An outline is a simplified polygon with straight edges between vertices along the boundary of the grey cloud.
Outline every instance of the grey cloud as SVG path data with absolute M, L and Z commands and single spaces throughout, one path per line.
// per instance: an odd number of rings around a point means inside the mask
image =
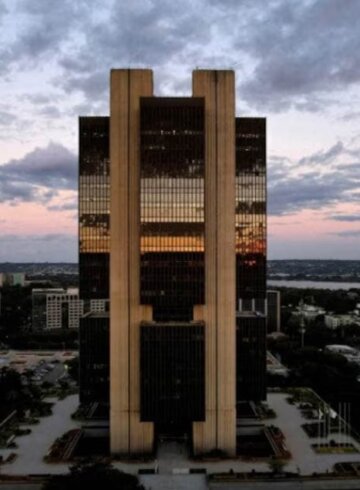
M 299 165 L 302 165 L 310 163 L 313 164 L 321 164 L 331 161 L 337 157 L 341 154 L 346 153 L 343 143 L 339 141 L 325 152 L 319 152 L 307 157 L 302 158 L 299 162 Z
M 346 222 L 354 222 L 359 221 L 360 223 L 360 214 L 345 214 L 339 215 L 341 214 L 337 215 L 328 215 L 329 219 L 337 221 Z
M 61 144 L 50 143 L 46 148 L 38 148 L 27 154 L 22 159 L 12 160 L 4 165 L 0 166 L 0 202 L 11 202 L 16 204 L 21 201 L 28 201 L 48 202 L 56 195 L 58 190 L 63 189 L 76 189 L 77 185 L 77 157 Z M 39 188 L 44 186 L 47 190 Z
M 360 118 L 360 111 L 357 111 L 353 112 L 349 112 L 345 114 L 341 117 L 341 120 L 346 121 L 346 122 L 355 120 Z
M 341 237 L 360 237 L 360 230 L 345 230 L 347 231 L 334 232 L 328 234 L 335 235 Z
M 84 93 L 89 99 L 94 100 L 98 99 L 108 91 L 109 78 L 109 74 L 105 70 L 101 71 L 98 71 L 94 73 L 89 73 L 82 75 L 70 75 L 58 84 L 66 91 L 80 91 Z
M 47 261 L 52 262 L 66 262 L 77 261 L 77 236 L 68 234 L 21 235 L 7 234 L 1 236 L 0 249 L 0 261 L 27 262 Z
M 294 213 L 303 209 L 319 209 L 326 205 L 337 203 L 358 202 L 358 190 L 360 186 L 360 179 L 357 171 L 358 163 L 348 164 L 341 164 L 336 160 L 344 155 L 353 157 L 357 154 L 360 161 L 360 150 L 348 149 L 343 143 L 339 142 L 327 150 L 303 158 L 291 164 L 280 157 L 270 159 L 269 171 L 268 194 L 269 210 L 270 214 L 279 215 Z
M 199 57 L 199 52 L 211 39 L 211 9 L 208 8 L 205 16 L 203 8 L 203 0 L 196 2 L 188 0 L 178 3 L 165 0 L 152 1 L 145 2 L 116 2 L 112 4 L 108 19 L 101 21 L 97 21 L 96 25 L 90 25 L 84 31 L 86 38 L 86 43 L 80 47 L 77 53 L 65 53 L 58 62 L 63 69 L 64 75 L 58 82 L 67 91 L 82 91 L 88 99 L 98 98 L 104 95 L 108 88 L 109 68 L 121 66 L 138 67 L 154 67 L 158 72 L 175 59 L 178 67 L 181 62 L 181 57 L 187 49 L 193 48 Z M 168 76 L 169 80 L 176 79 L 178 70 L 174 70 Z M 183 63 L 187 65 L 193 62 L 187 58 Z
M 37 148 L 23 157 L 22 159 L 12 160 L 6 164 L 0 167 L 1 174 L 6 177 L 37 185 L 41 185 L 58 189 L 73 189 L 76 187 L 77 169 L 77 159 L 75 155 L 62 145 L 51 142 L 46 148 Z
M 53 96 L 37 93 L 34 94 L 27 94 L 23 97 L 27 100 L 35 104 L 46 104 L 50 103 L 53 99 Z
M 39 114 L 42 115 L 43 115 L 49 118 L 55 119 L 60 117 L 61 116 L 61 112 L 60 111 L 56 106 L 52 105 L 46 105 L 40 109 Z
M 304 95 L 311 104 L 312 95 L 344 88 L 360 80 L 360 41 L 357 31 L 357 25 L 354 19 L 360 18 L 360 3 L 356 0 L 329 0 L 325 2 L 321 0 L 306 3 L 281 0 L 266 11 L 251 28 L 247 48 L 257 61 L 257 65 L 251 77 L 241 86 L 241 92 L 251 104 L 266 106 L 272 109 L 291 105 Z
M 339 181 L 335 175 L 321 177 L 314 179 L 308 179 L 305 177 L 293 178 L 275 184 L 270 182 L 268 195 L 269 209 L 270 214 L 280 215 L 295 212 L 305 208 L 312 209 L 317 209 L 327 204 L 340 201 L 344 196 L 344 192 L 352 188 L 351 182 L 345 181 Z
M 0 125 L 8 125 L 13 123 L 14 122 L 18 119 L 16 115 L 12 113 L 5 111 L 0 110 Z
M 360 2 L 356 0 L 340 0 L 304 0 L 300 1 L 274 0 L 260 3 L 247 0 L 184 0 L 180 3 L 167 0 L 155 0 L 126 2 L 73 0 L 65 0 L 44 5 L 44 0 L 20 0 L 17 9 L 27 20 L 15 41 L 4 47 L 0 54 L 4 68 L 22 69 L 36 66 L 45 59 L 50 61 L 62 71 L 51 81 L 66 92 L 82 92 L 88 101 L 98 101 L 104 98 L 107 90 L 109 69 L 115 66 L 146 67 L 151 66 L 164 75 L 162 86 L 182 91 L 186 85 L 182 79 L 184 71 L 196 66 L 240 66 L 239 97 L 254 108 L 281 110 L 293 105 L 297 110 L 318 111 L 335 101 L 324 95 L 338 89 L 343 89 L 360 80 L 360 39 L 355 19 L 360 18 Z
M 67 40 L 72 31 L 76 26 L 81 14 L 85 15 L 86 9 L 86 3 L 81 0 L 74 2 L 71 0 L 63 0 L 60 2 L 53 2 L 45 4 L 43 0 L 32 0 L 29 2 L 26 0 L 19 0 L 16 11 L 26 17 L 26 22 L 23 22 L 21 32 L 15 40 L 0 52 L 0 57 L 2 61 L 2 70 L 8 69 L 8 66 L 24 68 L 26 66 L 35 67 L 41 60 L 46 55 L 53 57 L 61 52 L 60 48 Z
M 3 0 L 0 0 L 0 21 L 8 12 L 8 10 Z
M 77 201 L 75 202 L 69 202 L 62 204 L 57 205 L 53 205 L 47 206 L 47 209 L 50 211 L 61 211 L 74 210 L 78 208 L 78 203 Z
M 22 201 L 25 202 L 29 202 L 35 200 L 36 196 L 36 189 L 32 185 L 22 182 L 13 182 L 9 179 L 5 178 L 1 175 L 1 166 L 0 169 L 0 202 L 9 202 L 15 204 Z

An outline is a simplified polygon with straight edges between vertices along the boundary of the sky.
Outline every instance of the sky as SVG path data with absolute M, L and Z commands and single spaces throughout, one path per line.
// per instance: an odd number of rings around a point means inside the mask
M 262 116 L 267 118 L 268 198 L 268 255 L 270 259 L 302 258 L 337 259 L 360 259 L 360 37 L 359 32 L 360 0 L 156 0 L 0 0 L 0 261 L 77 261 L 77 197 L 78 115 L 108 115 L 110 68 L 153 68 L 156 95 L 191 95 L 191 71 L 196 68 L 234 69 L 236 73 L 237 116 Z

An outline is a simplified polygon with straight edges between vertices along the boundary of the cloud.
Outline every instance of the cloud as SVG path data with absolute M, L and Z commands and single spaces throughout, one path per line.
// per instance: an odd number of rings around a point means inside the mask
M 39 112 L 40 115 L 43 115 L 50 119 L 55 119 L 60 118 L 61 114 L 61 112 L 56 106 L 52 105 L 46 105 L 42 107 Z
M 308 103 L 315 93 L 320 96 L 325 92 L 331 92 L 349 87 L 360 80 L 360 43 L 355 20 L 360 17 L 360 3 L 356 0 L 329 0 L 325 2 L 321 0 L 305 2 L 292 2 L 283 0 L 272 3 L 252 24 L 246 48 L 256 60 L 256 66 L 251 77 L 242 84 L 241 91 L 249 103 L 272 109 L 288 107 L 303 96 Z
M 327 150 L 318 152 L 308 157 L 304 157 L 299 161 L 299 165 L 311 164 L 311 165 L 328 163 L 334 160 L 335 158 L 344 153 L 347 153 L 347 151 L 344 147 L 344 144 L 339 140 L 337 143 Z
M 67 189 L 77 189 L 77 174 L 78 170 L 77 157 L 62 145 L 50 142 L 47 147 L 41 148 L 37 148 L 31 152 L 25 155 L 22 159 L 12 160 L 0 167 L 0 202 L 5 202 L 16 203 L 20 201 L 29 201 L 48 202 L 56 195 L 58 190 Z
M 345 114 L 341 117 L 341 120 L 346 121 L 346 122 L 355 120 L 360 118 L 360 111 L 356 111 L 352 112 L 349 112 Z
M 63 204 L 55 205 L 51 205 L 47 206 L 47 209 L 50 211 L 60 211 L 77 210 L 78 208 L 78 204 L 77 200 L 72 202 L 67 202 Z
M 66 93 L 82 94 L 86 100 L 98 102 L 106 98 L 110 67 L 154 67 L 160 81 L 160 91 L 170 88 L 181 92 L 191 85 L 183 80 L 194 67 L 233 67 L 238 70 L 238 96 L 252 107 L 276 111 L 287 109 L 291 106 L 300 111 L 317 112 L 338 101 L 336 96 L 329 97 L 334 91 L 343 90 L 360 81 L 360 43 L 355 20 L 360 17 L 360 1 L 353 0 L 304 0 L 300 2 L 285 0 L 270 0 L 263 2 L 228 0 L 184 0 L 180 3 L 167 0 L 149 0 L 128 2 L 105 0 L 64 0 L 44 5 L 44 0 L 17 0 L 16 9 L 12 8 L 9 15 L 20 19 L 14 36 L 5 36 L 0 56 L 4 73 L 43 67 L 45 61 L 51 73 L 50 83 Z
M 345 230 L 347 231 L 332 232 L 328 234 L 334 235 L 345 238 L 348 237 L 360 237 L 360 230 Z
M 0 110 L 0 125 L 3 126 L 7 126 L 11 124 L 17 120 L 17 116 L 15 114 L 5 111 Z
M 51 6 L 45 5 L 43 0 L 33 0 L 29 2 L 26 0 L 18 0 L 14 14 L 20 16 L 21 29 L 17 30 L 18 34 L 16 38 L 11 42 L 4 46 L 0 52 L 1 66 L 3 72 L 10 67 L 20 69 L 26 67 L 35 68 L 46 56 L 50 59 L 58 52 L 76 25 L 77 20 L 81 12 L 81 7 L 85 4 L 81 0 L 74 2 L 71 0 L 63 0 L 60 2 L 52 2 Z
M 56 82 L 67 92 L 82 92 L 86 98 L 99 100 L 108 90 L 110 67 L 154 67 L 158 73 L 166 73 L 169 80 L 178 78 L 182 58 L 188 50 L 199 48 L 196 55 L 201 58 L 202 47 L 211 42 L 211 24 L 215 14 L 211 8 L 203 9 L 204 0 L 193 1 L 188 0 L 178 3 L 165 0 L 143 2 L 124 2 L 104 3 L 107 14 L 102 19 L 90 20 L 82 33 L 86 41 L 79 46 L 76 52 L 65 52 L 59 59 L 59 66 L 64 74 Z M 175 60 L 177 66 L 167 73 L 165 68 Z M 190 58 L 183 65 L 195 65 Z
M 0 251 L 0 261 L 19 262 L 43 262 L 44 260 L 52 262 L 59 262 L 66 261 L 73 262 L 77 261 L 77 235 L 61 234 L 27 235 L 17 234 L 6 234 L 1 236 Z
M 344 222 L 354 222 L 359 221 L 360 223 L 360 214 L 340 214 L 338 215 L 329 215 L 328 218 L 332 220 Z
M 294 162 L 279 157 L 275 158 L 269 157 L 268 206 L 269 214 L 280 215 L 294 213 L 303 209 L 320 209 L 324 206 L 336 203 L 357 202 L 360 185 L 359 171 L 360 165 L 360 149 L 346 147 L 341 141 L 326 150 L 318 152 Z M 347 163 L 350 159 L 351 163 Z

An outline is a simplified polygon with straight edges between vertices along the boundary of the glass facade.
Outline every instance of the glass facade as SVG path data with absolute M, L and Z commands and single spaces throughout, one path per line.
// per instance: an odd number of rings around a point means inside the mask
M 236 203 L 235 228 L 236 244 L 236 287 L 238 316 L 236 333 L 237 343 L 237 401 L 248 400 L 261 400 L 266 398 L 266 328 L 265 324 L 266 298 L 266 120 L 262 118 L 236 118 Z
M 205 110 L 204 99 L 195 97 L 184 98 L 142 97 L 140 104 L 140 303 L 153 306 L 153 322 L 161 322 L 141 326 L 141 419 L 171 424 L 175 419 L 186 424 L 191 420 L 204 420 L 204 371 L 205 325 L 178 323 L 193 321 L 193 305 L 204 304 L 205 270 L 204 266 L 205 140 Z M 236 277 L 236 290 L 238 310 L 265 310 L 266 279 L 266 120 L 261 118 L 236 118 L 236 199 L 235 203 Z M 90 310 L 90 300 L 109 300 L 109 224 L 110 212 L 109 117 L 85 117 L 80 119 L 79 220 L 79 246 L 80 298 L 85 300 L 85 312 Z M 85 318 L 81 321 L 80 336 L 81 361 L 80 394 L 82 402 L 97 401 L 108 402 L 109 384 L 109 335 L 108 318 Z M 239 315 L 237 319 L 237 400 L 262 399 L 265 393 L 265 343 L 266 335 L 263 317 Z
M 236 380 L 237 390 L 237 402 L 252 400 L 257 401 L 266 399 L 266 316 L 254 313 L 249 315 L 241 314 L 237 317 L 236 345 L 236 350 L 237 354 L 236 358 L 237 374 Z
M 205 387 L 205 361 L 204 324 L 176 324 L 172 323 L 159 325 L 150 324 L 141 326 L 141 353 L 140 357 L 141 399 L 141 421 L 154 421 L 164 426 L 171 426 L 171 424 L 189 424 L 193 421 L 203 421 L 205 417 L 204 391 Z
M 84 404 L 96 402 L 105 405 L 109 406 L 109 315 L 105 313 L 89 313 L 80 319 L 80 371 L 80 402 Z
M 80 117 L 79 122 L 80 143 L 79 156 L 79 256 L 80 298 L 85 300 L 96 299 L 109 299 L 109 263 L 110 241 L 109 234 L 110 200 L 109 157 L 109 117 Z
M 257 299 L 266 297 L 266 156 L 266 120 L 262 118 L 236 118 L 236 225 L 236 259 L 237 299 Z
M 141 112 L 140 116 L 141 134 L 140 186 L 141 217 L 141 303 L 152 305 L 154 321 L 184 321 L 192 319 L 193 305 L 204 303 L 204 98 L 141 98 Z

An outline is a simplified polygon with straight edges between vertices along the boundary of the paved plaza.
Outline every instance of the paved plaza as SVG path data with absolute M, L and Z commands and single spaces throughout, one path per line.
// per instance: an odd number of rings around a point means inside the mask
M 165 481 L 176 483 L 175 488 L 194 488 L 193 484 L 200 489 L 204 486 L 205 479 L 204 475 L 187 474 L 192 470 L 197 469 L 205 470 L 207 474 L 232 471 L 237 472 L 268 472 L 269 468 L 266 460 L 248 460 L 234 459 L 214 461 L 194 461 L 189 458 L 185 444 L 170 441 L 161 443 L 155 460 L 147 463 L 114 461 L 114 466 L 119 469 L 136 475 L 140 469 L 157 470 L 157 475 L 142 475 L 141 479 L 147 487 L 160 488 L 167 488 Z M 12 475 L 45 474 L 62 473 L 68 471 L 68 464 L 46 464 L 43 459 L 53 442 L 67 431 L 81 426 L 81 422 L 72 420 L 71 415 L 76 409 L 78 405 L 78 395 L 73 395 L 61 400 L 50 400 L 55 402 L 52 416 L 40 418 L 40 424 L 28 426 L 32 429 L 31 434 L 16 438 L 17 448 L 0 450 L 0 454 L 5 458 L 10 452 L 15 452 L 18 456 L 13 462 L 2 465 L 2 473 Z M 294 405 L 289 404 L 286 399 L 290 395 L 283 393 L 269 393 L 268 398 L 268 405 L 275 410 L 277 417 L 268 421 L 267 424 L 278 426 L 285 435 L 287 447 L 292 454 L 292 458 L 285 467 L 286 471 L 298 472 L 302 475 L 332 471 L 334 463 L 344 461 L 360 461 L 360 453 L 346 454 L 316 454 L 310 446 L 315 442 L 324 442 L 330 439 L 336 439 L 341 435 L 333 434 L 327 438 L 317 439 L 310 439 L 301 428 L 302 424 L 309 420 L 304 419 L 299 409 Z M 353 444 L 360 450 L 360 444 L 353 440 Z M 296 487 L 293 482 L 291 488 L 306 488 L 301 486 Z M 215 489 L 219 484 L 214 484 Z
M 286 444 L 292 455 L 292 459 L 284 469 L 294 471 L 300 470 L 301 475 L 311 475 L 314 473 L 323 473 L 333 471 L 333 466 L 336 462 L 349 461 L 360 461 L 360 453 L 342 454 L 318 454 L 312 449 L 311 444 L 328 442 L 332 439 L 339 442 L 344 442 L 344 436 L 336 433 L 331 433 L 328 437 L 318 438 L 309 438 L 301 427 L 305 423 L 310 421 L 303 417 L 299 409 L 294 405 L 289 404 L 286 399 L 290 396 L 285 393 L 268 393 L 268 404 L 277 413 L 277 418 L 271 420 L 271 424 L 278 426 L 285 435 Z M 352 438 L 348 436 L 346 442 L 351 442 L 360 452 L 360 444 Z
M 30 428 L 32 432 L 28 435 L 21 436 L 16 438 L 16 443 L 18 447 L 14 449 L 0 449 L 0 453 L 4 459 L 12 452 L 17 454 L 16 459 L 11 463 L 5 464 L 0 467 L 3 474 L 18 475 L 60 473 L 66 472 L 68 465 L 64 464 L 48 464 L 42 460 L 47 453 L 56 438 L 60 437 L 66 432 L 80 426 L 80 422 L 71 419 L 71 414 L 75 411 L 78 406 L 78 395 L 71 395 L 62 400 L 48 398 L 46 401 L 54 402 L 52 415 L 45 417 L 41 417 L 39 424 L 29 425 L 23 425 L 22 428 Z

